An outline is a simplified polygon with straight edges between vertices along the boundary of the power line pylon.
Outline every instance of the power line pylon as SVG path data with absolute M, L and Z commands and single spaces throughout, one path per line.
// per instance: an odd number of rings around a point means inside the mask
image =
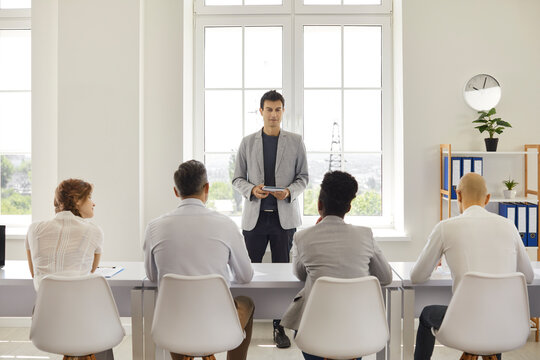
M 332 137 L 330 152 L 331 150 L 330 156 L 328 161 L 329 163 L 328 171 L 342 170 L 342 160 L 341 147 L 340 132 L 339 125 L 337 122 L 333 122 Z

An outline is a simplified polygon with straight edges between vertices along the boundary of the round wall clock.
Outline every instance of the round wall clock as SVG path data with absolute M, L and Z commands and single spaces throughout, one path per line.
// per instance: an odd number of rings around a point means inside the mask
M 494 107 L 499 103 L 501 96 L 501 88 L 499 82 L 492 76 L 485 74 L 478 74 L 470 79 L 466 84 L 464 90 L 464 96 L 465 100 L 470 107 L 478 111 L 487 111 Z

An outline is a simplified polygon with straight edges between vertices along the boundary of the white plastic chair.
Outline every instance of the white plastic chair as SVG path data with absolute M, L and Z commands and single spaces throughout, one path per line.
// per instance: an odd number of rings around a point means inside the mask
M 171 274 L 166 274 L 161 280 L 159 288 L 152 328 L 152 336 L 156 345 L 170 352 L 195 357 L 203 357 L 213 358 L 211 354 L 232 350 L 240 345 L 244 339 L 245 335 L 240 323 L 234 302 L 225 279 L 220 275 L 186 276 Z
M 520 273 L 497 275 L 470 272 L 465 274 L 453 296 L 443 321 L 439 330 L 431 329 L 438 341 L 443 345 L 466 352 L 462 357 L 473 354 L 472 357 L 479 355 L 485 356 L 509 351 L 519 348 L 525 344 L 530 333 L 528 292 L 524 275 Z
M 80 277 L 71 277 L 50 275 L 42 279 L 37 296 L 30 333 L 30 339 L 38 349 L 51 353 L 72 356 L 81 356 L 98 353 L 112 348 L 120 343 L 125 335 L 125 331 L 121 324 L 117 308 L 108 284 L 102 276 L 92 274 Z
M 375 353 L 384 348 L 389 338 L 389 334 L 385 311 L 380 285 L 376 277 L 368 276 L 354 279 L 340 279 L 329 277 L 321 277 L 316 280 L 309 297 L 301 320 L 295 341 L 298 347 L 306 353 L 330 359 L 351 359 Z

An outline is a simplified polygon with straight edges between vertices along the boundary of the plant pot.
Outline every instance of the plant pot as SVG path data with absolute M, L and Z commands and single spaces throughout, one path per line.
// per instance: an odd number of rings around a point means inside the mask
M 516 190 L 503 190 L 504 198 L 507 199 L 514 199 L 516 195 Z
M 497 150 L 498 140 L 500 139 L 496 138 L 485 138 L 486 151 L 490 152 L 490 151 L 494 152 Z

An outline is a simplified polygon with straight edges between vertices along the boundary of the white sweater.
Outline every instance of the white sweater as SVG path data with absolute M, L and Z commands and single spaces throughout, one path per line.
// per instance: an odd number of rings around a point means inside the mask
M 455 290 L 464 274 L 471 271 L 498 274 L 514 272 L 522 272 L 525 276 L 527 283 L 532 283 L 534 276 L 534 272 L 520 236 L 515 226 L 510 220 L 490 212 L 479 206 L 470 206 L 460 216 L 449 218 L 438 223 L 433 230 L 424 248 L 410 274 L 412 283 L 421 283 L 427 281 L 443 255 L 444 255 L 451 271 L 453 282 L 453 290 Z

